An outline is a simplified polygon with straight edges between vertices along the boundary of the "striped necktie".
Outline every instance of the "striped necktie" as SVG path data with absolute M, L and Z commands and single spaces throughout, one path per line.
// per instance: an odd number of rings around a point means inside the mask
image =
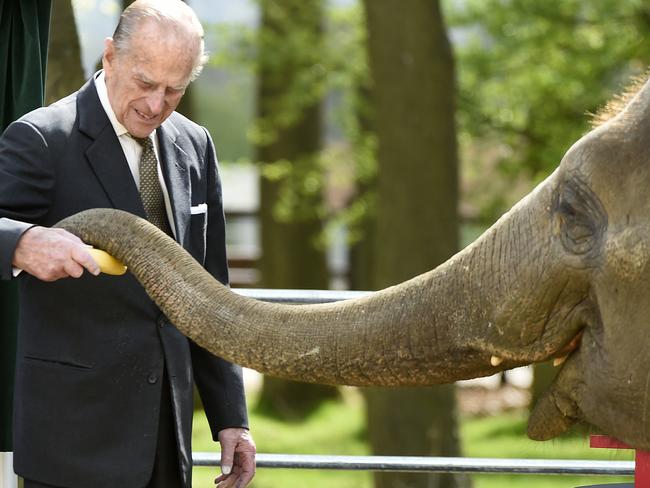
M 151 137 L 139 138 L 132 136 L 135 141 L 142 146 L 142 152 L 139 164 L 140 188 L 140 193 L 146 216 L 149 221 L 171 236 L 172 234 L 171 229 L 167 215 L 163 194 L 158 175 L 158 165 Z

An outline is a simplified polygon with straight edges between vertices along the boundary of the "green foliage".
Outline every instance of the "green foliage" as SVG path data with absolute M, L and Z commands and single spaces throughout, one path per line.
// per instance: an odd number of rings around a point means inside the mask
M 271 1 L 266 5 L 273 28 L 258 31 L 251 27 L 220 24 L 209 29 L 208 34 L 218 39 L 216 52 L 211 55 L 211 64 L 219 69 L 252 74 L 273 73 L 284 83 L 282 91 L 264 110 L 264 116 L 256 118 L 248 130 L 248 141 L 259 146 L 274 142 L 280 130 L 287 128 L 297 121 L 304 110 L 315 103 L 327 104 L 325 138 L 322 150 L 308 158 L 292 161 L 285 159 L 263 162 L 262 176 L 283 184 L 273 213 L 279 221 L 301 221 L 314 214 L 323 221 L 329 222 L 325 231 L 326 236 L 341 220 L 352 229 L 351 236 L 358 236 L 357 225 L 366 216 L 372 196 L 365 192 L 376 173 L 375 154 L 376 139 L 369 129 L 371 119 L 367 102 L 368 74 L 365 46 L 365 30 L 363 10 L 360 5 L 344 6 L 328 6 L 323 13 L 324 41 L 315 40 L 313 29 L 296 21 L 304 12 L 296 11 L 289 15 L 286 9 L 275 8 Z M 333 207 L 326 200 L 327 180 L 332 174 L 335 180 L 347 178 L 347 185 L 362 188 L 349 208 Z M 286 77 L 285 66 L 301 66 L 296 76 Z M 297 2 L 292 8 L 305 9 L 303 2 Z M 315 202 L 318 208 L 306 208 Z
M 291 222 L 310 221 L 315 213 L 319 213 L 321 207 L 312 208 L 304 206 L 305 202 L 319 201 L 323 190 L 323 169 L 317 156 L 310 155 L 309 157 L 296 158 L 292 161 L 284 159 L 262 164 L 262 177 L 282 183 L 281 189 L 273 211 L 275 221 L 286 223 Z
M 280 2 L 261 0 L 263 19 L 262 26 L 257 33 L 256 46 L 257 57 L 256 62 L 258 73 L 262 73 L 267 79 L 266 84 L 272 87 L 281 87 L 270 97 L 263 97 L 262 117 L 258 118 L 252 133 L 253 141 L 258 145 L 269 145 L 277 139 L 279 131 L 292 127 L 299 122 L 308 108 L 320 102 L 324 95 L 327 71 L 326 67 L 327 61 L 320 32 L 321 12 L 320 0 L 287 0 Z
M 531 0 L 468 0 L 462 3 L 446 0 L 446 7 L 449 26 L 454 34 L 459 78 L 459 122 L 462 130 L 466 165 L 486 167 L 485 151 L 469 153 L 466 147 L 490 141 L 493 149 L 491 156 L 500 176 L 511 184 L 522 176 L 535 182 L 541 180 L 558 164 L 563 154 L 589 127 L 588 113 L 594 113 L 616 92 L 621 90 L 629 77 L 643 72 L 650 60 L 650 7 L 641 0 L 617 0 L 542 2 Z M 484 218 L 490 222 L 509 202 L 501 186 L 493 187 L 492 199 L 481 203 Z M 479 185 L 474 191 L 490 191 Z M 479 171 L 481 179 L 485 180 L 485 171 Z
M 226 71 L 209 65 L 199 78 L 192 85 L 192 94 L 196 119 L 207 128 L 213 137 L 219 160 L 223 162 L 244 161 L 251 161 L 253 154 L 252 148 L 245 132 L 247 127 L 254 118 L 254 101 L 251 95 L 255 83 L 252 74 L 242 69 Z
M 250 411 L 250 423 L 257 444 L 258 452 L 355 455 L 369 455 L 369 449 L 364 440 L 364 420 L 362 399 L 352 389 L 345 389 L 345 402 L 332 401 L 324 403 L 309 417 L 302 423 L 286 422 L 262 414 L 258 408 Z M 370 488 L 372 484 L 372 474 L 367 472 L 271 469 L 259 469 L 253 484 L 253 488 L 302 488 L 306 486 L 313 488 L 337 487 L 348 488 Z M 215 444 L 211 441 L 208 427 L 202 411 L 195 416 L 194 451 L 215 451 Z M 200 488 L 214 487 L 213 483 L 215 468 L 195 468 L 193 486 Z M 256 404 L 257 400 L 251 399 L 250 404 Z
M 377 163 L 376 159 L 377 139 L 373 129 L 374 122 L 369 97 L 371 83 L 366 48 L 366 29 L 364 11 L 360 4 L 344 7 L 333 7 L 328 10 L 327 48 L 331 62 L 329 74 L 330 110 L 329 132 L 337 134 L 338 151 L 328 151 L 326 147 L 323 156 L 323 165 L 334 173 L 349 175 L 351 191 L 344 207 L 327 208 L 328 224 L 325 229 L 325 239 L 337 226 L 345 225 L 350 243 L 355 243 L 364 237 L 363 224 L 374 215 L 376 195 L 374 184 L 377 174 Z
M 478 217 L 480 223 L 488 224 L 557 166 L 566 150 L 589 129 L 589 114 L 597 112 L 616 92 L 621 92 L 630 77 L 644 72 L 650 60 L 650 8 L 640 0 L 615 0 L 544 2 L 529 0 L 444 0 L 445 11 L 455 50 L 459 90 L 458 117 L 463 168 L 463 216 Z M 219 66 L 256 71 L 264 66 L 275 68 L 292 55 L 307 67 L 273 103 L 269 115 L 253 124 L 248 135 L 257 144 L 272 141 L 277 130 L 294 121 L 302 109 L 317 100 L 327 99 L 327 143 L 314 160 L 311 171 L 300 170 L 298 175 L 281 174 L 283 189 L 276 213 L 289 220 L 305 214 L 305 202 L 313 203 L 313 191 L 325 192 L 324 174 L 344 170 L 354 190 L 342 213 L 324 204 L 314 212 L 323 220 L 340 219 L 351 228 L 352 241 L 362 236 L 358 225 L 372 206 L 371 186 L 376 174 L 375 150 L 376 144 L 368 102 L 370 83 L 366 56 L 364 11 L 360 5 L 325 8 L 325 42 L 312 42 L 307 31 L 285 14 L 275 20 L 286 28 L 257 35 L 251 27 L 220 27 L 217 32 L 219 48 L 212 58 Z M 265 173 L 279 176 L 274 161 Z M 257 58 L 264 51 L 264 59 Z

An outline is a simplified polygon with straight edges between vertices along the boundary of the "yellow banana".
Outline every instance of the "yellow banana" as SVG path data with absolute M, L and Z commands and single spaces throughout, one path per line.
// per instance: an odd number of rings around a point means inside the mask
M 88 251 L 99 266 L 102 273 L 113 275 L 122 275 L 126 273 L 127 267 L 121 262 L 106 252 L 100 249 L 89 248 Z

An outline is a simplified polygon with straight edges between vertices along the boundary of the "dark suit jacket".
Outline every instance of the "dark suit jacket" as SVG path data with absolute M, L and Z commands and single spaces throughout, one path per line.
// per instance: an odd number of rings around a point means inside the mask
M 215 439 L 219 429 L 248 426 L 240 368 L 217 358 L 190 342 L 168 323 L 134 277 L 89 276 L 46 283 L 24 273 L 19 276 L 20 308 L 14 417 L 15 471 L 24 477 L 62 487 L 143 487 L 149 478 L 154 460 L 163 368 L 165 364 L 170 378 L 181 468 L 186 486 L 190 486 L 191 456 L 192 379 L 197 383 Z M 12 255 L 20 234 L 32 224 L 49 226 L 74 213 L 90 208 L 115 207 L 144 217 L 144 209 L 118 140 L 100 102 L 92 79 L 77 92 L 51 106 L 33 111 L 8 127 L 0 140 L 0 275 L 10 280 Z M 172 202 L 177 240 L 221 282 L 228 282 L 221 191 L 214 148 L 206 130 L 174 112 L 157 131 L 162 169 Z M 207 203 L 208 213 L 191 215 L 189 207 Z

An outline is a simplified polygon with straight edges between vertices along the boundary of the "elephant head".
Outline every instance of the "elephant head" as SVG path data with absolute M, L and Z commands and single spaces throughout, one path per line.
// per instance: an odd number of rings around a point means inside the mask
M 214 354 L 267 374 L 304 381 L 354 385 L 428 385 L 493 374 L 498 371 L 569 355 L 551 388 L 539 402 L 529 421 L 529 436 L 542 440 L 558 435 L 577 419 L 586 421 L 636 447 L 650 450 L 650 123 L 650 85 L 646 84 L 617 115 L 591 132 L 569 149 L 556 171 L 500 219 L 476 241 L 441 266 L 401 284 L 358 299 L 324 305 L 296 306 L 264 303 L 236 295 L 218 283 L 169 238 L 141 219 L 115 210 L 95 209 L 72 216 L 58 224 L 94 246 L 103 248 L 124 262 L 178 329 Z

